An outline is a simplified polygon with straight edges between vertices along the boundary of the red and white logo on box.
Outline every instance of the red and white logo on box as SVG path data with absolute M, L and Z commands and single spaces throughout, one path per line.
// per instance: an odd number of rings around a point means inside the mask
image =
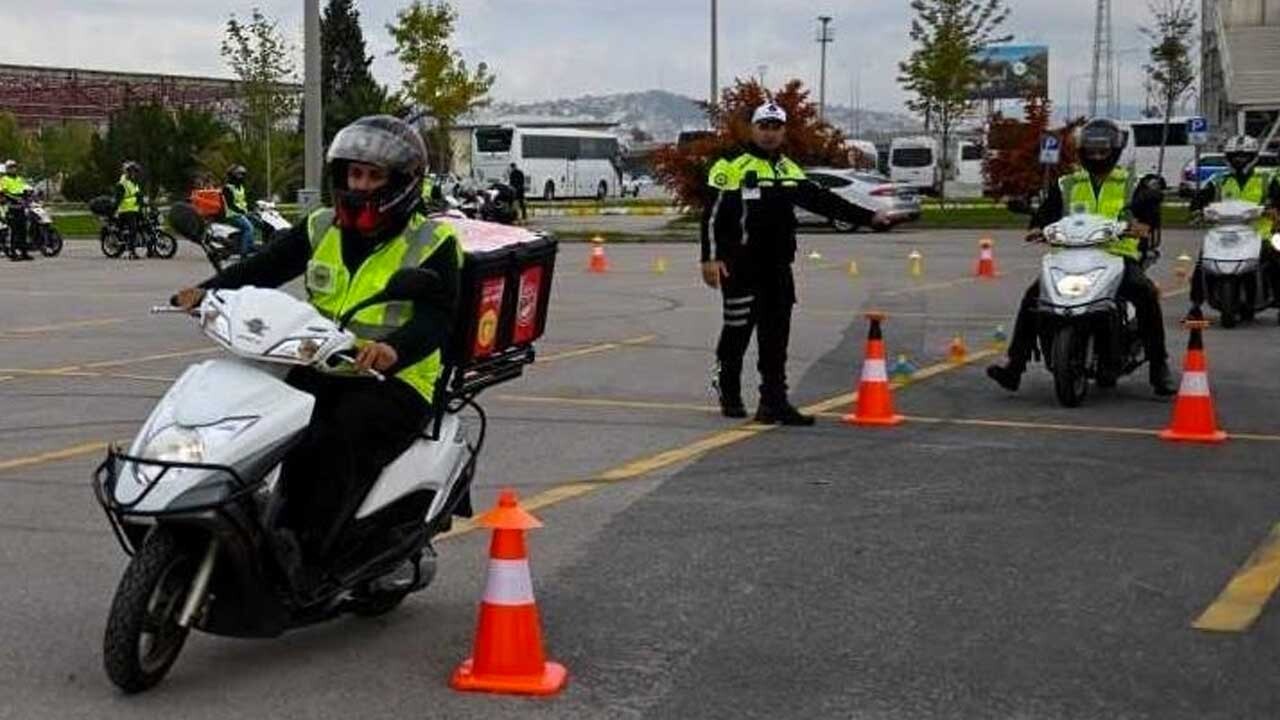
M 536 340 L 538 306 L 540 297 L 544 270 L 540 265 L 525 269 L 520 276 L 519 292 L 516 321 L 513 337 L 514 344 L 522 344 Z

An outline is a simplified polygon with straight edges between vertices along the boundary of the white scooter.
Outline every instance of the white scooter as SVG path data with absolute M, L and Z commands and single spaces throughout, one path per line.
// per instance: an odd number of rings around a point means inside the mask
M 1210 306 L 1220 313 L 1223 328 L 1233 328 L 1241 320 L 1252 320 L 1256 313 L 1274 306 L 1278 290 L 1271 287 L 1261 267 L 1262 239 L 1254 224 L 1266 210 L 1260 205 L 1238 200 L 1215 202 L 1204 209 L 1204 219 L 1213 226 L 1204 237 L 1199 260 L 1205 298 Z M 1266 239 L 1274 243 L 1280 243 L 1280 236 Z
M 436 570 L 431 538 L 449 529 L 453 515 L 470 515 L 470 487 L 485 435 L 486 419 L 474 396 L 499 380 L 478 381 L 447 366 L 437 413 L 416 443 L 385 469 L 334 546 L 345 548 L 333 567 L 319 568 L 324 579 L 303 596 L 292 584 L 278 553 L 277 518 L 286 500 L 279 482 L 283 460 L 301 438 L 310 420 L 315 397 L 286 385 L 282 378 L 292 366 L 309 366 L 325 372 L 353 373 L 355 336 L 308 305 L 277 289 L 210 290 L 192 316 L 205 335 L 231 354 L 190 366 L 158 403 L 127 451 L 113 447 L 95 473 L 93 488 L 123 549 L 132 557 L 116 590 L 105 633 L 105 668 L 112 681 L 126 692 L 138 692 L 156 685 L 173 665 L 191 628 L 229 637 L 270 637 L 347 612 L 368 616 L 390 612 L 410 593 L 428 586 Z M 344 323 L 361 307 L 419 296 L 437 277 L 429 271 L 407 269 L 394 274 L 385 292 L 347 313 Z M 533 359 L 532 347 L 508 358 L 507 380 Z M 458 415 L 469 406 L 480 418 L 474 441 Z
M 240 227 L 223 222 L 217 221 L 205 223 L 189 203 L 176 203 L 170 208 L 169 217 L 171 226 L 187 239 L 200 245 L 214 269 L 219 272 L 234 259 L 242 256 L 242 243 Z M 253 211 L 247 216 L 258 231 L 258 245 L 266 245 L 274 235 L 288 231 L 293 226 L 279 211 L 274 203 L 258 200 Z
M 1147 361 L 1133 305 L 1118 296 L 1125 270 L 1123 258 L 1107 253 L 1102 247 L 1125 234 L 1127 224 L 1091 214 L 1074 214 L 1044 228 L 1044 239 L 1053 249 L 1042 261 L 1037 321 L 1041 354 L 1053 375 L 1057 399 L 1065 407 L 1078 407 L 1086 397 L 1091 377 L 1102 387 L 1113 387 L 1119 378 L 1132 372 Z M 1144 267 L 1154 263 L 1160 253 L 1150 249 L 1144 260 Z

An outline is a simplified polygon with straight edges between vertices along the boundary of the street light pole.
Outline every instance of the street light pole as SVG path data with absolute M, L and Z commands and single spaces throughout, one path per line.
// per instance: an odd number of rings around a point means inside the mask
M 305 95 L 304 118 L 304 186 L 299 199 L 304 206 L 319 204 L 322 163 L 322 130 L 320 20 L 319 0 L 305 0 L 304 56 L 304 91 Z
M 718 4 L 717 0 L 711 0 L 710 7 L 711 17 L 710 30 L 711 34 L 710 45 L 710 89 L 709 102 L 711 107 L 718 105 L 718 47 L 717 14 Z
M 826 67 L 827 45 L 835 40 L 829 31 L 829 26 L 833 18 L 829 16 L 818 16 L 820 26 L 817 41 L 821 46 L 820 75 L 819 120 L 824 120 L 825 116 L 826 82 Z

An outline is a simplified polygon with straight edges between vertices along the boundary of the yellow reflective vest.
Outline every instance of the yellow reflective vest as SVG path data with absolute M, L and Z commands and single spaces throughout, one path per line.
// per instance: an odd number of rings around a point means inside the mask
M 1118 221 L 1127 205 L 1133 189 L 1130 172 L 1122 168 L 1115 168 L 1102 184 L 1096 195 L 1090 174 L 1083 170 L 1061 177 L 1059 183 L 1066 214 L 1094 214 Z M 1142 259 L 1138 238 L 1124 237 L 1107 244 L 1103 249 L 1110 254 L 1135 260 Z

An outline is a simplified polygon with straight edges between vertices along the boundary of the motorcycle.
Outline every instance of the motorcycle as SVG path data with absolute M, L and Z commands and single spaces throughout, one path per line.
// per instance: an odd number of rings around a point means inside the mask
M 1096 215 L 1074 214 L 1044 228 L 1043 238 L 1053 249 L 1042 261 L 1037 317 L 1039 352 L 1054 377 L 1055 395 L 1063 407 L 1077 407 L 1085 400 L 1091 378 L 1101 387 L 1113 387 L 1120 378 L 1133 372 L 1147 361 L 1134 305 L 1118 295 L 1125 270 L 1124 259 L 1105 251 L 1102 247 L 1124 235 L 1128 224 Z M 1144 254 L 1143 265 L 1147 268 L 1159 258 L 1159 250 L 1151 249 Z
M 191 204 L 185 203 L 175 203 L 170 209 L 169 219 L 171 225 L 186 239 L 200 246 L 216 272 L 220 272 L 231 262 L 243 259 L 241 233 L 239 227 L 223 222 L 206 222 Z M 255 210 L 248 215 L 252 224 L 258 229 L 258 241 L 255 246 L 266 245 L 276 234 L 288 231 L 293 226 L 280 212 L 274 203 L 260 200 L 255 203 Z
M 487 375 L 446 365 L 437 411 L 418 441 L 383 471 L 334 545 L 346 549 L 329 567 L 319 568 L 320 585 L 301 595 L 280 561 L 277 530 L 285 500 L 280 482 L 282 463 L 310 422 L 315 397 L 289 387 L 282 378 L 291 366 L 308 366 L 323 372 L 354 374 L 355 336 L 344 327 L 361 308 L 418 297 L 437 276 L 416 268 L 396 272 L 384 291 L 334 321 L 282 291 L 256 288 L 210 291 L 191 315 L 199 329 L 232 357 L 207 360 L 188 368 L 158 403 L 127 451 L 114 446 L 94 474 L 93 489 L 122 548 L 132 557 L 114 594 L 104 639 L 105 667 L 110 679 L 127 693 L 140 692 L 159 683 L 175 662 L 191 629 L 224 636 L 265 638 L 348 614 L 380 616 L 432 583 L 437 563 L 431 539 L 451 528 L 452 517 L 471 515 L 470 489 L 486 434 L 487 418 L 475 399 L 482 389 L 514 377 L 534 358 L 531 346 L 490 359 L 501 370 Z M 468 407 L 478 419 L 474 436 L 460 417 Z M 184 312 L 166 306 L 154 312 Z M 371 369 L 363 374 L 383 379 Z
M 36 199 L 31 191 L 27 191 L 20 202 L 26 215 L 27 225 L 27 243 L 29 250 L 38 251 L 45 257 L 55 257 L 61 253 L 64 243 L 61 233 L 54 227 L 52 217 L 46 208 Z M 0 217 L 0 253 L 9 254 L 11 246 L 11 230 Z
M 177 240 L 161 226 L 158 209 L 149 203 L 143 204 L 139 210 L 136 232 L 131 235 L 123 228 L 115 211 L 114 199 L 104 196 L 90 201 L 89 208 L 103 223 L 100 232 L 100 246 L 104 256 L 115 259 L 129 251 L 132 257 L 136 257 L 139 249 L 145 250 L 146 256 L 171 259 L 177 252 Z
M 1210 306 L 1219 312 L 1222 326 L 1226 328 L 1235 327 L 1240 320 L 1251 321 L 1257 313 L 1273 306 L 1277 299 L 1277 289 L 1272 287 L 1261 267 L 1262 238 L 1253 224 L 1266 212 L 1261 205 L 1237 200 L 1212 203 L 1204 209 L 1203 218 L 1212 226 L 1204 236 L 1200 257 L 1205 296 Z M 1280 245 L 1280 235 L 1266 240 Z
M 507 225 L 513 225 L 518 217 L 515 192 L 509 185 L 494 181 L 488 188 L 481 190 L 469 187 L 456 186 L 453 192 L 445 197 L 449 209 L 460 213 L 467 218 Z

